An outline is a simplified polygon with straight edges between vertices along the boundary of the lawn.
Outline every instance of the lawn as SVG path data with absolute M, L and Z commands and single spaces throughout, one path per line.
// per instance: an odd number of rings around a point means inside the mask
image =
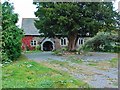
M 5 88 L 75 88 L 84 87 L 88 87 L 90 86 L 86 83 L 80 80 L 78 80 L 72 77 L 66 73 L 65 72 L 61 72 L 57 70 L 51 69 L 53 68 L 48 68 L 48 67 L 36 62 L 29 60 L 24 56 L 22 55 L 18 60 L 12 63 L 7 65 L 3 65 L 2 70 L 2 87 Z

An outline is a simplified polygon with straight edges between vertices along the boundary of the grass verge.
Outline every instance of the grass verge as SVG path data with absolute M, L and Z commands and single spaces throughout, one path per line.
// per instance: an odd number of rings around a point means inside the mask
M 83 82 L 83 81 L 78 80 L 64 73 L 62 73 L 58 71 L 47 67 L 39 63 L 29 60 L 24 56 L 22 55 L 18 60 L 12 63 L 7 65 L 3 65 L 2 70 L 2 88 L 74 88 L 85 87 L 89 87 L 89 85 L 88 84 Z

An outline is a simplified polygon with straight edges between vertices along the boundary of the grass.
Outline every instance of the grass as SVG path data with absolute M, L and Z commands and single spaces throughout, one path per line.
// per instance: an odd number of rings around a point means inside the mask
M 60 49 L 53 51 L 53 55 L 62 56 L 63 54 L 61 49 Z
M 43 52 L 40 50 L 32 50 L 30 51 L 24 51 L 22 52 L 28 53 L 32 53 Z
M 58 71 L 47 67 L 39 63 L 29 60 L 24 56 L 22 55 L 18 60 L 12 63 L 7 65 L 3 65 L 2 70 L 2 87 L 5 88 L 75 88 L 84 87 L 88 87 L 90 86 L 86 83 L 82 81 L 76 79 L 72 77 L 67 74 L 62 72 L 62 73 Z
M 104 61 L 96 62 L 92 62 L 92 61 L 87 64 L 87 65 L 91 66 L 95 66 L 97 68 L 101 70 L 109 70 L 109 68 L 117 68 L 118 66 L 118 59 L 116 58 L 112 58 L 114 59 Z
M 90 63 L 87 65 L 93 66 L 97 66 L 97 64 L 95 63 Z
M 74 62 L 72 63 L 77 63 L 81 64 L 83 61 L 80 59 L 74 56 L 70 56 L 66 59 L 69 61 Z
M 118 65 L 118 58 L 114 58 L 109 61 L 112 67 L 117 67 Z

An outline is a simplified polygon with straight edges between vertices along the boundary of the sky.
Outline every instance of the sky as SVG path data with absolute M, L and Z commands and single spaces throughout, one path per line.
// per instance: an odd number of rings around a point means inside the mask
M 19 16 L 19 20 L 17 24 L 20 28 L 21 26 L 22 18 L 35 18 L 34 12 L 36 11 L 36 7 L 37 6 L 33 5 L 33 0 L 10 0 L 9 1 L 14 4 L 14 11 L 16 14 L 17 12 Z M 118 8 L 118 3 L 120 0 L 115 0 L 114 6 L 116 11 Z M 9 0 L 3 0 L 2 1 L 2 2 L 7 1 Z

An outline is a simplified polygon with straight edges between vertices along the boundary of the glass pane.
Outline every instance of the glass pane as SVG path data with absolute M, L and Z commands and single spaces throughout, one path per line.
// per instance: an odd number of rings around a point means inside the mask
M 79 39 L 79 46 L 81 43 L 81 39 Z
M 63 39 L 61 39 L 61 45 L 63 45 Z
M 66 39 L 64 39 L 64 45 L 66 45 Z
M 36 45 L 36 41 L 34 41 L 34 45 Z
M 33 45 L 33 41 L 31 41 L 31 45 Z
M 81 39 L 81 44 L 83 44 L 83 39 Z

